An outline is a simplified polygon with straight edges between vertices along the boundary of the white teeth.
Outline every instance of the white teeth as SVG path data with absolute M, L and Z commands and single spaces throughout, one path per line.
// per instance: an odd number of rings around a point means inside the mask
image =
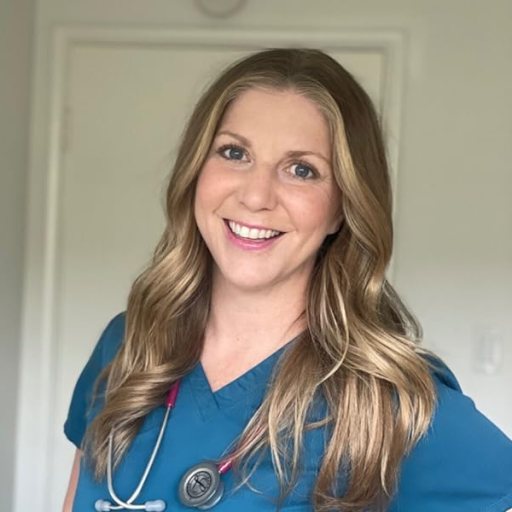
M 229 226 L 232 231 L 236 234 L 244 238 L 255 239 L 267 239 L 275 236 L 280 234 L 280 231 L 270 230 L 266 230 L 253 228 L 249 228 L 245 226 L 236 223 L 232 221 L 228 221 Z

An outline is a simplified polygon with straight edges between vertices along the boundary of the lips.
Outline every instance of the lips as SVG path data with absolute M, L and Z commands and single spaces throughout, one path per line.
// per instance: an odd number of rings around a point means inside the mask
M 252 225 L 244 224 L 228 219 L 223 219 L 225 224 L 231 231 L 234 235 L 240 238 L 245 239 L 257 240 L 275 238 L 283 234 L 284 233 L 270 228 L 261 227 Z M 261 236 L 257 236 L 253 237 L 249 236 L 249 233 L 255 235 L 254 231 Z
M 225 223 L 233 222 L 241 226 L 247 227 L 249 229 L 256 229 L 266 231 L 277 231 L 281 234 L 285 233 L 281 231 L 276 229 L 264 226 L 248 224 L 232 219 L 222 218 Z
M 273 245 L 281 238 L 284 233 L 269 238 L 255 239 L 245 238 L 238 235 L 232 231 L 229 225 L 228 220 L 223 219 L 225 226 L 227 238 L 236 246 L 242 249 L 252 251 L 258 251 L 265 250 Z

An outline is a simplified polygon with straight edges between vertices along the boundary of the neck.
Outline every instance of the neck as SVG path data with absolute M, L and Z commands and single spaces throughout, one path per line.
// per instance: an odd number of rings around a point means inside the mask
M 268 289 L 258 291 L 241 289 L 232 285 L 214 274 L 212 290 L 211 305 L 204 341 L 204 350 L 218 354 L 233 355 L 239 353 L 270 354 L 285 344 L 305 329 L 307 323 L 303 314 L 305 308 L 306 282 L 283 283 Z

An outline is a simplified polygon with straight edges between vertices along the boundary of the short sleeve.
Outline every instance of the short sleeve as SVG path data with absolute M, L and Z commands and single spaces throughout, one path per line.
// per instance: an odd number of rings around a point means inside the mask
M 512 507 L 512 441 L 476 408 L 472 400 L 463 394 L 454 374 L 442 363 L 434 374 L 438 397 L 437 407 L 429 431 L 404 461 L 401 470 L 397 494 L 389 511 L 395 512 L 413 511 L 418 512 L 505 512 Z
M 95 381 L 102 371 L 114 357 L 120 346 L 124 337 L 125 319 L 125 313 L 123 312 L 117 315 L 111 320 L 103 331 L 90 357 L 82 371 L 76 383 L 72 396 L 68 412 L 67 418 L 64 424 L 64 432 L 67 438 L 78 448 L 80 448 L 88 423 L 88 413 L 91 402 Z

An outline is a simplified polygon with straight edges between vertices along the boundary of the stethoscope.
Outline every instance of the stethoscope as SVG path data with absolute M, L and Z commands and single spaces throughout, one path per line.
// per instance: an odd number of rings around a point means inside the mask
M 203 509 L 213 508 L 221 499 L 224 491 L 224 486 L 220 476 L 230 470 L 232 463 L 232 459 L 228 457 L 217 463 L 210 461 L 204 461 L 192 467 L 182 476 L 179 486 L 179 498 L 182 504 L 188 507 Z M 125 501 L 119 498 L 114 489 L 112 476 L 113 442 L 113 430 L 109 435 L 109 440 L 107 466 L 107 482 L 109 494 L 115 505 L 106 500 L 98 499 L 95 503 L 95 511 L 100 512 L 107 512 L 115 510 L 143 510 L 147 512 L 163 512 L 166 508 L 166 504 L 163 499 L 147 501 L 143 504 L 134 504 L 146 481 L 158 452 L 168 421 L 170 411 L 175 405 L 179 389 L 180 381 L 178 380 L 171 387 L 166 398 L 166 409 L 156 442 L 138 485 L 130 497 Z

